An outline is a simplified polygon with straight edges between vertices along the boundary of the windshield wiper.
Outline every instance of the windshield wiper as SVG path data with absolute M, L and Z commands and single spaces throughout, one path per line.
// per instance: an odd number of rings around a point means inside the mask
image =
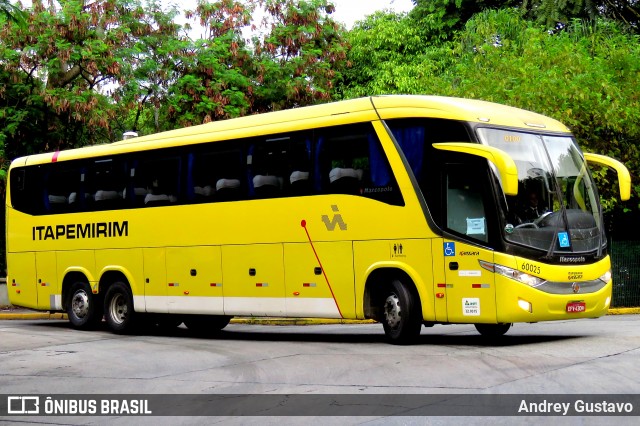
M 564 225 L 564 230 L 569 233 L 568 217 L 563 195 L 559 185 L 555 171 L 553 167 L 553 162 L 549 154 L 544 138 L 541 136 L 542 145 L 549 165 L 549 172 L 551 176 L 554 189 L 560 205 L 560 211 Z M 555 246 L 558 240 L 558 228 L 553 233 L 553 235 L 550 246 L 544 259 L 551 259 L 555 251 Z

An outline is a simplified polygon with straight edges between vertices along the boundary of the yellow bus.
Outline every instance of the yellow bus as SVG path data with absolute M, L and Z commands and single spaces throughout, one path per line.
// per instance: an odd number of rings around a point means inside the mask
M 210 123 L 102 145 L 18 158 L 10 166 L 7 199 L 8 294 L 13 305 L 42 310 L 66 312 L 73 327 L 91 328 L 104 319 L 113 332 L 127 332 L 143 322 L 173 327 L 182 323 L 192 330 L 219 331 L 235 316 L 371 319 L 381 322 L 390 343 L 406 343 L 415 339 L 424 324 L 474 324 L 481 335 L 502 336 L 513 323 L 600 317 L 608 312 L 612 283 L 600 202 L 586 160 L 614 168 L 618 173 L 621 199 L 631 196 L 628 169 L 612 158 L 581 152 L 569 130 L 559 122 L 531 112 L 481 101 L 427 96 L 376 96 Z

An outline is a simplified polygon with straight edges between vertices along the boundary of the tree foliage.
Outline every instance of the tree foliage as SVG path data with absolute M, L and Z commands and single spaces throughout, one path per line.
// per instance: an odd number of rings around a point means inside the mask
M 490 100 L 529 109 L 558 118 L 573 129 L 585 149 L 612 155 L 630 164 L 635 179 L 638 175 L 639 110 L 637 84 L 639 71 L 638 30 L 638 0 L 482 0 L 414 0 L 415 8 L 408 14 L 380 12 L 368 17 L 348 32 L 331 18 L 335 8 L 329 0 L 200 0 L 193 11 L 186 12 L 187 24 L 177 24 L 178 11 L 159 0 L 34 0 L 22 25 L 13 18 L 17 9 L 5 0 L 0 0 L 0 152 L 5 170 L 9 160 L 20 155 L 117 140 L 124 130 L 134 129 L 144 134 L 243 115 L 311 104 L 341 98 L 390 93 L 440 94 Z M 547 31 L 561 21 L 561 31 Z M 260 23 L 252 20 L 258 15 L 264 17 Z M 603 180 L 612 178 L 597 170 Z
M 532 19 L 551 27 L 559 24 L 563 25 L 568 23 L 573 19 L 585 19 L 593 21 L 599 18 L 605 18 L 611 20 L 617 21 L 632 29 L 637 33 L 640 29 L 638 25 L 640 22 L 640 2 L 635 0 L 522 0 L 520 6 L 526 13 L 526 16 Z
M 345 84 L 345 96 L 352 97 L 364 94 L 404 93 L 415 94 L 431 94 L 488 100 L 535 111 L 558 119 L 570 127 L 585 150 L 609 155 L 619 159 L 630 167 L 633 181 L 637 183 L 640 175 L 640 92 L 636 89 L 640 73 L 640 37 L 628 33 L 611 21 L 599 21 L 591 25 L 575 19 L 564 31 L 553 33 L 531 21 L 525 20 L 516 9 L 486 10 L 475 15 L 451 41 L 425 45 L 413 55 L 397 55 L 397 41 L 403 37 L 403 31 L 412 27 L 411 19 L 381 14 L 372 17 L 348 34 L 352 47 L 349 58 L 354 61 L 362 59 L 356 55 L 378 49 L 381 41 L 368 38 L 364 32 L 369 27 L 382 35 L 387 60 L 383 63 L 376 61 L 361 63 L 351 71 L 356 74 Z M 605 187 L 603 200 L 609 210 L 616 205 L 613 178 L 599 169 L 597 173 Z M 640 185 L 635 184 L 634 198 L 640 194 Z M 375 52 L 373 57 L 383 57 L 385 53 Z M 393 28 L 399 29 L 395 35 Z
M 31 153 L 118 140 L 125 129 L 147 133 L 264 111 L 331 100 L 345 60 L 347 47 L 343 39 L 343 29 L 329 17 L 334 7 L 326 0 L 234 0 L 200 1 L 194 11 L 187 11 L 186 18 L 203 31 L 201 37 L 194 37 L 190 26 L 176 24 L 177 11 L 158 0 L 33 0 L 24 28 L 1 14 L 0 47 L 0 143 L 6 160 Z M 262 8 L 266 29 L 249 43 L 246 34 L 255 8 Z
M 166 69 L 173 77 L 160 79 L 166 86 L 165 97 L 146 108 L 154 111 L 153 117 L 147 113 L 140 126 L 148 131 L 156 131 L 256 113 L 311 104 L 332 99 L 335 95 L 335 86 L 341 78 L 340 70 L 345 66 L 347 47 L 343 38 L 344 29 L 329 17 L 334 9 L 328 0 L 249 0 L 243 1 L 221 0 L 214 2 L 200 1 L 194 11 L 188 11 L 186 16 L 204 29 L 202 37 L 189 41 L 187 46 L 178 51 L 170 49 L 167 53 L 174 64 Z M 252 16 L 257 8 L 263 18 L 263 22 L 252 22 Z M 246 30 L 251 24 L 255 34 L 249 42 Z M 143 90 L 139 90 L 138 97 L 144 100 Z
M 132 52 L 144 50 L 143 38 L 169 30 L 154 18 L 152 9 L 148 13 L 137 1 L 121 0 L 106 0 L 96 1 L 74 0 L 52 1 L 34 0 L 25 27 L 9 24 L 0 29 L 0 77 L 8 84 L 2 86 L 10 89 L 0 94 L 0 141 L 4 146 L 6 157 L 11 158 L 26 154 L 103 142 L 116 138 L 113 125 L 121 111 L 132 106 L 122 104 L 117 96 L 110 97 L 111 88 L 124 85 L 132 79 Z

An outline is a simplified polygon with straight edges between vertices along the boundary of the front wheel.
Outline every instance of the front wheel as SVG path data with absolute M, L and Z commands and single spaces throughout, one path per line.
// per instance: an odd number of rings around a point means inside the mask
M 490 337 L 498 337 L 503 335 L 509 330 L 513 323 L 501 323 L 499 324 L 475 324 L 475 327 L 479 333 L 483 336 Z
M 116 282 L 109 287 L 105 295 L 105 301 L 104 310 L 106 323 L 111 330 L 116 333 L 126 333 L 132 331 L 134 324 L 134 320 L 135 314 L 133 306 L 133 298 L 130 290 L 128 286 L 121 282 Z
M 395 344 L 407 344 L 412 342 L 419 336 L 422 323 L 422 317 L 421 306 L 418 295 L 404 284 L 398 280 L 394 280 L 386 292 L 383 301 L 382 299 L 383 326 L 386 336 L 389 342 Z
M 66 302 L 66 310 L 69 320 L 73 327 L 80 329 L 90 329 L 95 327 L 102 319 L 102 311 L 97 301 L 97 297 L 94 297 L 88 283 L 82 282 L 76 282 L 71 287 L 68 298 Z

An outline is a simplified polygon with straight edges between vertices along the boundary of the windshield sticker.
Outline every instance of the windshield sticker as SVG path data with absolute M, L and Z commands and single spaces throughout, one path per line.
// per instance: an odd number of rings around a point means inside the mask
M 463 316 L 480 316 L 480 298 L 462 298 Z
M 466 235 L 485 235 L 485 218 L 467 218 L 467 230 Z
M 455 244 L 454 242 L 445 242 L 444 245 L 444 256 L 450 257 L 456 255 Z
M 570 243 L 569 236 L 567 232 L 559 232 L 558 234 L 558 238 L 559 244 L 561 248 L 566 248 L 570 247 Z

